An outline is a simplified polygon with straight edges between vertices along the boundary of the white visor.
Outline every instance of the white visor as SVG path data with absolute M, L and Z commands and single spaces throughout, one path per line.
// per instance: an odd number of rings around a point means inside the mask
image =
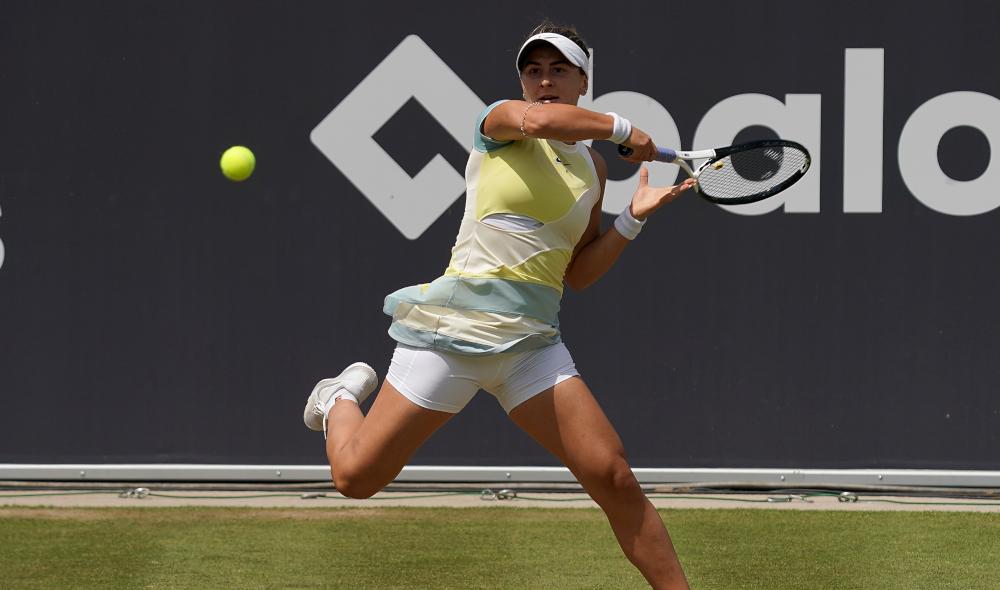
M 527 48 L 540 42 L 544 42 L 553 46 L 572 64 L 580 68 L 585 72 L 589 72 L 589 57 L 577 44 L 565 36 L 555 33 L 542 33 L 533 36 L 526 40 L 518 52 L 515 62 L 515 66 L 520 74 L 520 69 L 519 65 Z

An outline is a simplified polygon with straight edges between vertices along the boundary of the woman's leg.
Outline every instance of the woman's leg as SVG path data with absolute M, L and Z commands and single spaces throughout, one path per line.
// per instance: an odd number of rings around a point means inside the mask
M 339 399 L 328 412 L 327 454 L 336 488 L 344 495 L 355 498 L 368 498 L 393 481 L 419 446 L 454 414 L 447 412 L 427 409 L 417 405 L 398 392 L 389 382 L 385 380 L 367 416 L 363 415 L 358 405 L 350 400 Z
M 687 582 L 663 522 L 650 501 L 644 495 L 625 457 L 622 442 L 585 383 L 577 376 L 564 381 L 519 405 L 510 412 L 510 419 L 564 463 L 604 511 L 624 553 L 655 590 L 688 590 Z

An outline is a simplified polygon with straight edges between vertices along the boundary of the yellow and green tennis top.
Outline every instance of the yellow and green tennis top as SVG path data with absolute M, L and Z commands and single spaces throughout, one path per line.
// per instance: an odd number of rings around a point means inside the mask
M 466 169 L 466 207 L 449 265 L 442 276 L 429 283 L 403 288 L 386 297 L 384 311 L 393 318 L 389 333 L 396 341 L 409 346 L 469 354 L 524 351 L 560 342 L 558 315 L 563 288 L 563 279 L 574 248 L 587 228 L 592 210 L 601 195 L 599 179 L 587 147 L 579 142 L 572 145 L 553 140 L 527 138 L 519 141 L 498 142 L 482 134 L 482 121 L 502 100 L 487 107 L 476 122 L 474 145 Z

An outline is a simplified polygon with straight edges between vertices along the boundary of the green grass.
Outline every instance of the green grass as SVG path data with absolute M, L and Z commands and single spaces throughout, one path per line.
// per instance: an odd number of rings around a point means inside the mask
M 621 555 L 603 515 L 598 510 L 492 507 L 468 509 L 415 508 L 343 509 L 334 508 L 296 509 L 163 508 L 49 509 L 9 508 L 0 509 L 0 588 L 349 588 L 353 589 L 538 588 L 645 588 L 642 578 Z M 902 590 L 995 589 L 1000 583 L 1000 514 L 925 512 L 819 512 L 763 510 L 678 510 L 662 512 L 695 590 L 780 589 L 898 589 Z

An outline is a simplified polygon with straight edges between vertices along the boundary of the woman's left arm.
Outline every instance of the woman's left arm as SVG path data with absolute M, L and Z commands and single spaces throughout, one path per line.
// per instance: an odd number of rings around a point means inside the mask
M 565 282 L 570 288 L 579 291 L 591 285 L 612 267 L 630 241 L 613 227 L 601 235 L 600 227 L 603 197 L 607 178 L 607 165 L 601 154 L 589 147 L 598 174 L 601 190 L 601 196 L 593 208 L 588 226 L 575 248 L 565 275 Z M 644 167 L 640 173 L 640 184 L 633 196 L 630 206 L 630 213 L 636 220 L 643 221 L 656 210 L 675 199 L 682 193 L 693 186 L 694 181 L 689 179 L 678 185 L 667 187 L 648 187 L 648 172 Z

